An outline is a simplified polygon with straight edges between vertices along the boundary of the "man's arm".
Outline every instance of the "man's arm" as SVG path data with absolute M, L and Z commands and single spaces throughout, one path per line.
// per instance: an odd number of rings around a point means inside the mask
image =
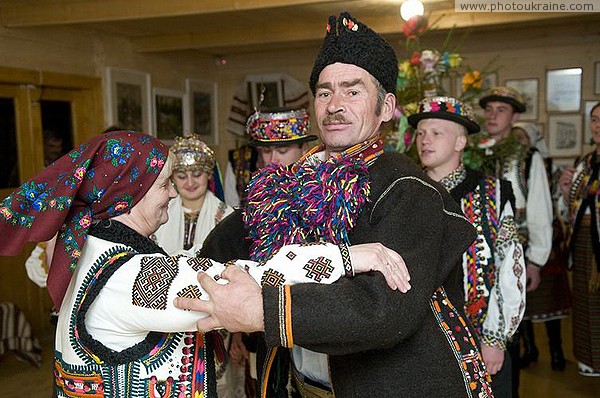
M 367 273 L 343 279 L 332 285 L 302 284 L 277 288 L 265 286 L 261 292 L 248 276 L 231 269 L 222 276 L 231 282 L 226 286 L 204 286 L 213 299 L 200 310 L 210 313 L 210 317 L 199 322 L 199 329 L 206 330 L 221 326 L 233 331 L 258 331 L 264 328 L 268 345 L 289 346 L 295 344 L 327 354 L 337 354 L 389 347 L 410 336 L 418 329 L 425 314 L 430 314 L 429 301 L 434 290 L 458 262 L 463 252 L 474 238 L 474 231 L 450 196 L 422 180 L 407 178 L 393 185 L 374 204 L 372 209 L 366 211 L 354 234 L 354 243 L 377 241 L 401 253 L 410 271 L 412 288 L 406 295 L 389 289 L 382 275 L 378 273 Z M 212 283 L 204 277 L 205 282 Z

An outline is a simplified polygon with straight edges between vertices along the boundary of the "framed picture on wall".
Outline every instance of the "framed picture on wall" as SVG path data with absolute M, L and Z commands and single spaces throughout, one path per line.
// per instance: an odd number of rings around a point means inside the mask
M 218 113 L 217 84 L 213 82 L 199 81 L 201 80 L 186 79 L 186 98 L 185 107 L 184 130 L 186 134 L 191 133 L 197 134 L 207 145 L 212 146 L 218 145 Z
M 546 108 L 547 112 L 579 112 L 581 104 L 581 94 L 582 68 L 568 68 L 566 69 L 548 70 L 546 73 Z
M 170 144 L 175 137 L 183 135 L 184 103 L 185 93 L 180 91 L 158 88 L 154 88 L 154 129 L 156 137 Z
M 538 91 L 539 81 L 535 77 L 530 79 L 513 79 L 505 81 L 505 86 L 513 88 L 519 91 L 524 97 L 526 105 L 526 112 L 521 113 L 519 119 L 526 121 L 535 121 L 538 117 Z
M 582 144 L 582 136 L 581 132 L 582 124 L 582 118 L 580 114 L 572 114 L 568 115 L 550 115 L 548 118 L 548 133 L 547 137 L 549 152 L 552 157 L 574 157 L 580 155 Z
M 588 100 L 584 102 L 584 113 L 583 118 L 584 116 L 583 139 L 583 145 L 592 145 L 591 118 L 590 114 L 593 107 L 600 102 L 596 100 Z
M 252 103 L 252 108 L 256 108 L 260 110 L 266 110 L 284 106 L 284 82 L 282 74 L 272 74 L 248 75 L 247 78 L 249 92 Z
M 151 83 L 149 74 L 132 70 L 111 67 L 107 67 L 105 71 L 105 122 L 107 126 L 115 126 L 119 128 L 152 133 L 152 120 Z
M 485 92 L 493 87 L 497 86 L 498 76 L 496 72 L 491 72 L 493 73 L 488 73 L 484 76 L 482 84 L 482 88 Z

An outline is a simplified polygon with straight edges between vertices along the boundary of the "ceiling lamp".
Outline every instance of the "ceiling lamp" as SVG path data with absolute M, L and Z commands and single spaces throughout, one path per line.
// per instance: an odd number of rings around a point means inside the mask
M 424 12 L 424 8 L 423 3 L 419 0 L 406 0 L 402 2 L 400 9 L 400 13 L 403 20 L 407 21 L 415 16 L 422 16 Z

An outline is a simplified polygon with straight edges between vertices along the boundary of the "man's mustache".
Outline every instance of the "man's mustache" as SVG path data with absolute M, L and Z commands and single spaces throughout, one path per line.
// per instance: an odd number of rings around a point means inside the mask
M 330 124 L 334 122 L 343 123 L 349 123 L 342 114 L 336 113 L 326 116 L 323 120 L 323 124 L 325 125 Z

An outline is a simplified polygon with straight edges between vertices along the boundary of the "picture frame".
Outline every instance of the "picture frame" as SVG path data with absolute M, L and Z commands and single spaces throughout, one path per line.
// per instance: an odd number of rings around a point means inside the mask
M 194 133 L 209 146 L 215 146 L 219 144 L 218 127 L 218 108 L 217 85 L 215 82 L 204 81 L 192 79 L 186 79 L 186 95 L 185 108 L 184 129 L 185 135 Z
M 454 80 L 455 80 L 454 90 L 454 94 L 455 98 L 460 98 L 462 94 L 463 90 L 462 89 L 462 77 L 461 75 L 457 75 Z
M 550 156 L 555 157 L 574 157 L 580 155 L 582 146 L 582 136 L 581 132 L 582 122 L 582 118 L 580 114 L 563 114 L 559 115 L 548 115 L 548 134 L 547 139 Z
M 267 110 L 284 106 L 284 82 L 283 75 L 279 73 L 275 73 L 272 74 L 247 75 L 248 88 L 251 100 L 252 107 L 261 110 Z
M 104 80 L 105 88 L 105 120 L 106 126 L 115 126 L 122 129 L 141 131 L 152 134 L 153 121 L 152 114 L 152 106 L 151 83 L 150 74 L 133 70 L 113 67 L 107 67 L 105 70 Z
M 583 145 L 591 145 L 592 138 L 591 125 L 591 118 L 590 114 L 593 107 L 600 102 L 600 101 L 596 100 L 585 100 L 584 103 L 584 112 L 583 116 L 584 120 L 583 135 Z
M 595 61 L 594 67 L 595 65 L 594 84 L 594 94 L 596 95 L 600 95 L 600 61 L 596 62 Z
M 546 75 L 546 112 L 579 112 L 581 107 L 581 95 L 582 73 L 582 68 L 577 67 L 573 68 L 567 68 L 563 69 L 547 70 Z
M 493 73 L 488 73 L 484 76 L 481 88 L 484 92 L 492 88 L 493 87 L 497 86 L 498 76 L 499 75 L 495 72 L 491 72 Z
M 155 136 L 164 142 L 170 145 L 176 136 L 184 135 L 184 114 L 185 92 L 175 90 L 160 88 L 155 88 L 153 91 L 154 102 L 153 100 L 154 122 L 154 126 Z
M 520 114 L 519 120 L 526 121 L 535 121 L 538 119 L 539 89 L 539 80 L 536 78 L 527 78 L 525 79 L 509 79 L 504 82 L 505 86 L 513 88 L 520 92 L 523 96 L 526 104 L 526 111 Z

